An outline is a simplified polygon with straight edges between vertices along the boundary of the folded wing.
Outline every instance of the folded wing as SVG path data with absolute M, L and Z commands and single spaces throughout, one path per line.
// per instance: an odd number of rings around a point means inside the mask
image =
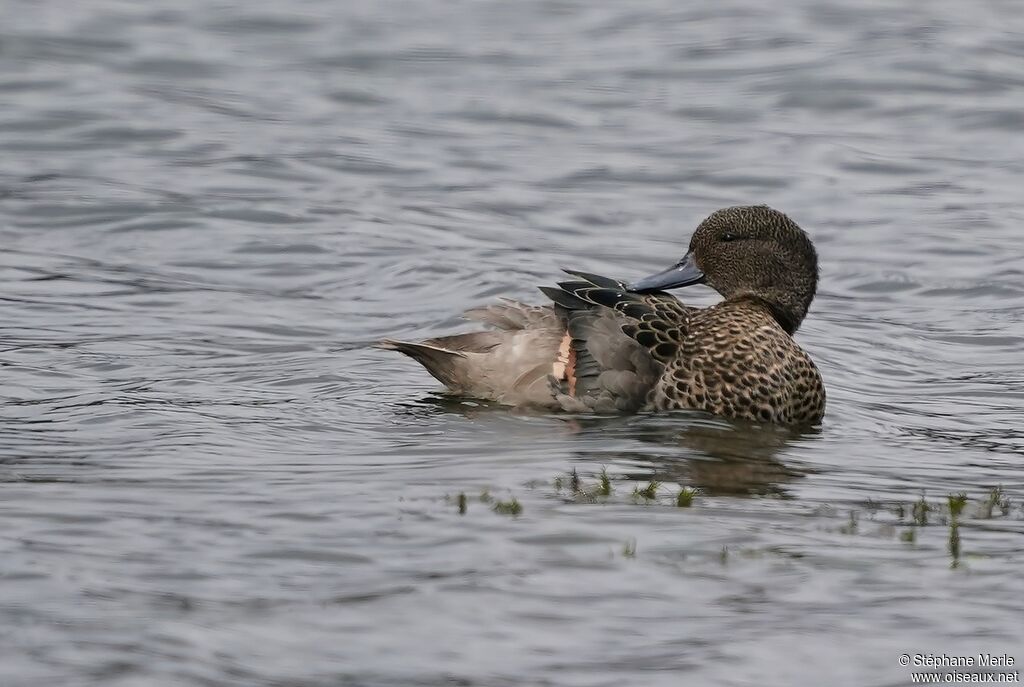
M 682 340 L 691 310 L 667 293 L 637 294 L 627 291 L 621 283 L 608 278 L 583 272 L 565 270 L 577 279 L 559 283 L 557 288 L 543 286 L 541 290 L 555 303 L 555 311 L 565 322 L 569 340 L 569 359 L 565 377 L 555 388 L 556 399 L 563 408 L 576 411 L 629 412 L 643 408 L 649 392 L 663 372 L 665 363 L 674 357 Z

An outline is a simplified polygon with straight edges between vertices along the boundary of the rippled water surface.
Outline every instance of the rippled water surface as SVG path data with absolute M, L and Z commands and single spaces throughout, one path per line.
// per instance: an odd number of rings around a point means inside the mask
M 1024 662 L 1024 428 L 1024 19 L 1017 2 L 629 2 L 118 2 L 55 3 L 0 1 L 0 331 L 0 665 L 3 685 L 909 685 L 899 654 L 1002 652 Z M 716 207 L 766 202 L 787 212 L 812 234 L 822 258 L 822 289 L 797 339 L 821 366 L 831 405 L 821 429 L 795 436 L 698 417 L 577 418 L 529 415 L 448 399 L 413 361 L 369 347 L 379 336 L 424 337 L 458 330 L 460 311 L 502 295 L 537 301 L 563 265 L 630 279 L 678 257 L 693 227 Z M 969 500 L 953 528 L 946 497 L 963 491 Z M 704 306 L 717 297 L 698 286 L 681 295 Z M 681 487 L 698 489 L 691 508 L 675 506 Z

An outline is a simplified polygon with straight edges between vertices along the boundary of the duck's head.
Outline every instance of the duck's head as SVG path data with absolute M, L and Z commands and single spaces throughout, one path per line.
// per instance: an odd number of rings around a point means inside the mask
M 686 255 L 675 265 L 664 271 L 630 284 L 628 290 L 640 293 L 656 292 L 705 282 L 728 300 L 748 298 L 762 302 L 770 308 L 775 318 L 786 331 L 793 333 L 804 318 L 815 294 L 818 277 L 817 254 L 810 239 L 798 225 L 781 212 L 763 205 L 730 207 L 716 211 L 703 221 L 694 232 Z

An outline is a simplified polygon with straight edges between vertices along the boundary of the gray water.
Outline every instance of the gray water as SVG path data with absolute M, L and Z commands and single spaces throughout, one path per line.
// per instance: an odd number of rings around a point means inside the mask
M 538 1 L 58 2 L 0 1 L 0 408 L 0 685 L 910 685 L 899 655 L 1003 653 L 1024 662 L 1024 428 L 1024 17 L 1017 2 L 629 2 Z M 380 336 L 414 338 L 458 331 L 461 311 L 502 296 L 541 302 L 534 286 L 555 282 L 564 266 L 632 279 L 678 258 L 695 224 L 717 207 L 766 202 L 788 213 L 810 232 L 822 257 L 822 288 L 797 339 L 822 368 L 831 404 L 821 428 L 794 436 L 698 416 L 587 418 L 528 415 L 441 396 L 437 384 L 410 360 L 369 347 Z M 954 529 L 947 500 L 963 491 L 969 499 Z M 680 295 L 705 306 L 717 296 L 700 286 Z M 690 508 L 675 506 L 681 487 L 698 490 Z M 606 468 L 612 493 L 596 489 Z M 654 499 L 638 494 L 655 479 Z

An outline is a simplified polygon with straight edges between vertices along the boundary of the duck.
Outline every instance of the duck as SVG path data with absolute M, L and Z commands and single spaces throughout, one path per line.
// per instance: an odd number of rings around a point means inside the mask
M 379 348 L 397 351 L 415 359 L 452 394 L 524 408 L 575 413 L 654 413 L 681 410 L 703 411 L 723 418 L 780 425 L 814 425 L 822 422 L 827 398 L 823 380 L 813 360 L 792 338 L 806 316 L 816 292 L 819 275 L 817 252 L 808 234 L 784 213 L 764 205 L 727 207 L 713 212 L 696 227 L 683 257 L 665 270 L 631 283 L 568 268 L 571 279 L 539 289 L 551 302 L 538 306 L 509 299 L 467 311 L 464 318 L 487 325 L 487 329 L 415 342 L 387 339 L 376 342 Z M 722 295 L 722 301 L 705 308 L 687 305 L 666 291 L 704 283 Z

